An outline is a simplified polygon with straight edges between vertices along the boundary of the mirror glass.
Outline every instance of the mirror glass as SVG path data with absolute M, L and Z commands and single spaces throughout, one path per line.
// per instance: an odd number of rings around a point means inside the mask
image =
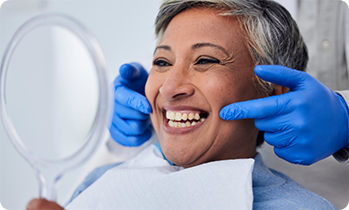
M 80 149 L 85 142 L 96 116 L 99 97 L 98 92 L 98 78 L 93 60 L 84 43 L 72 32 L 60 26 L 48 25 L 43 25 L 33 29 L 20 41 L 12 56 L 7 73 L 6 86 L 6 106 L 15 129 L 26 148 L 41 158 L 56 160 L 68 157 Z

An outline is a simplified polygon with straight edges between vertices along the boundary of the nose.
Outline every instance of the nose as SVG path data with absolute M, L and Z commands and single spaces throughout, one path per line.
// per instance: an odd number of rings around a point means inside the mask
M 191 83 L 190 72 L 184 67 L 176 67 L 174 66 L 170 71 L 165 81 L 161 87 L 160 88 L 160 93 L 165 99 L 170 101 L 177 100 L 188 97 L 194 94 L 195 90 L 193 85 Z

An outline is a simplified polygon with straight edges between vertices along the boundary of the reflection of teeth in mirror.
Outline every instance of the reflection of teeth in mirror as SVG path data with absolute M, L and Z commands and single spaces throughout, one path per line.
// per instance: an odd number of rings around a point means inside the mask
M 205 118 L 201 118 L 198 122 L 194 121 L 190 123 L 189 121 L 185 122 L 178 122 L 171 120 L 168 121 L 168 125 L 171 127 L 178 128 L 182 128 L 194 126 L 205 121 L 207 119 Z
M 185 122 L 188 118 L 190 120 L 196 119 L 194 120 L 200 120 L 200 118 L 201 118 L 199 113 L 188 113 L 190 114 L 184 113 L 183 115 L 180 113 L 179 112 L 175 113 L 170 111 L 166 111 L 166 118 L 170 120 L 179 121 L 184 120 Z

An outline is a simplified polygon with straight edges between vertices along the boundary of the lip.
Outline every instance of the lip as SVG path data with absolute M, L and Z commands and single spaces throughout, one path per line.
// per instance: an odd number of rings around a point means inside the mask
M 193 132 L 205 124 L 209 117 L 209 116 L 208 112 L 198 108 L 189 106 L 164 106 L 162 107 L 163 123 L 163 128 L 165 132 L 172 134 L 185 134 Z M 180 113 L 189 111 L 201 113 L 206 113 L 207 115 L 206 120 L 193 126 L 182 128 L 180 128 L 170 127 L 168 123 L 168 119 L 167 119 L 165 114 L 167 110 L 171 111 L 175 111 L 180 112 Z

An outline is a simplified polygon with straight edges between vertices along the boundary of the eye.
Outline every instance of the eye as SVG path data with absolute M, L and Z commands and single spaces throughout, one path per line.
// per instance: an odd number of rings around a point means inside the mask
M 171 66 L 173 65 L 168 62 L 164 60 L 160 59 L 156 59 L 153 63 L 153 65 L 162 67 L 165 66 Z
M 201 58 L 196 61 L 195 65 L 199 65 L 212 64 L 217 64 L 215 63 L 219 64 L 220 62 L 219 60 L 211 58 Z

